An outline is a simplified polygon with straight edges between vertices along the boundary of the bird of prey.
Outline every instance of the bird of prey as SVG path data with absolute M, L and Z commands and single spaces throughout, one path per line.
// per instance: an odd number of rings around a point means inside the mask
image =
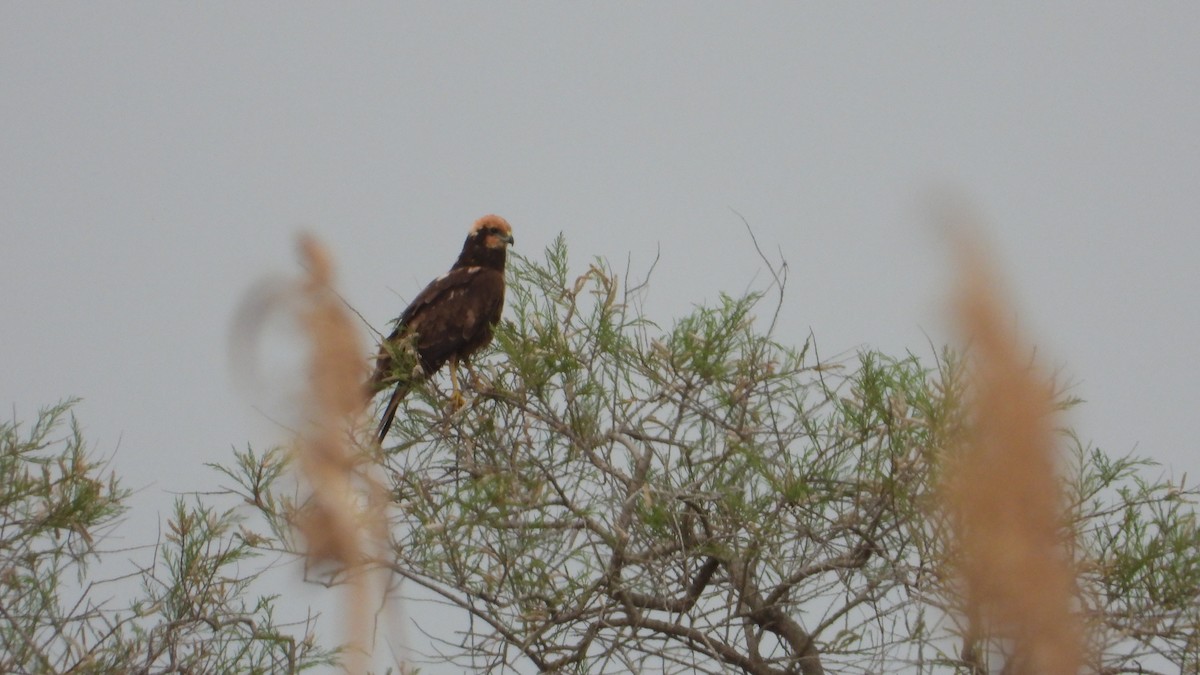
M 432 375 L 449 361 L 454 405 L 461 406 L 464 402 L 457 381 L 457 365 L 491 342 L 495 325 L 501 317 L 505 290 L 504 272 L 507 247 L 515 243 L 509 223 L 497 215 L 486 215 L 476 221 L 470 230 L 457 260 L 448 272 L 433 281 L 421 291 L 395 322 L 395 329 L 381 345 L 373 374 L 367 385 L 368 394 L 372 397 L 390 386 L 395 388 L 378 427 L 377 440 L 382 443 L 390 428 L 400 402 L 416 382 Z M 407 349 L 415 350 L 417 368 L 398 367 L 397 360 Z

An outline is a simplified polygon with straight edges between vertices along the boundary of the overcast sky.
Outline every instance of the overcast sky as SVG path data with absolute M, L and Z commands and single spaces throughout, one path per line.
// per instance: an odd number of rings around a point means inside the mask
M 1200 3 L 755 3 L 564 4 L 4 3 L 0 12 L 0 403 L 28 421 L 40 406 L 74 395 L 87 438 L 114 460 L 152 522 L 178 491 L 209 489 L 217 478 L 202 462 L 224 460 L 231 446 L 270 442 L 275 431 L 231 384 L 227 349 L 231 315 L 246 289 L 261 277 L 295 272 L 294 234 L 305 229 L 324 239 L 339 262 L 342 294 L 381 330 L 426 282 L 450 266 L 473 219 L 493 211 L 513 223 L 518 252 L 535 257 L 561 231 L 580 270 L 596 255 L 641 271 L 662 251 L 646 307 L 663 323 L 719 293 L 764 286 L 767 275 L 736 212 L 746 217 L 763 247 L 788 259 L 792 276 L 778 336 L 799 345 L 811 330 L 825 356 L 865 347 L 924 355 L 948 337 L 949 249 L 920 208 L 926 191 L 952 184 L 974 199 L 1017 309 L 1017 321 L 1049 367 L 1060 369 L 1087 403 L 1071 417 L 1080 434 L 1112 453 L 1138 452 L 1164 462 L 1173 474 L 1200 475 L 1191 424 L 1196 419 L 1200 278 Z

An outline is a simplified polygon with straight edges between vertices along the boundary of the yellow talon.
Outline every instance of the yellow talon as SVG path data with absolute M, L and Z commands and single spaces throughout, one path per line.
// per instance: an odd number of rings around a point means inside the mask
M 456 411 L 465 406 L 466 400 L 459 387 L 457 372 L 457 358 L 452 358 L 450 365 L 450 373 L 452 384 L 452 393 L 450 399 L 451 410 Z

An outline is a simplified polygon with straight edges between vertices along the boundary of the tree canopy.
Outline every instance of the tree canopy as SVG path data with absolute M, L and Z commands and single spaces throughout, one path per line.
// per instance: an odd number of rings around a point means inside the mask
M 572 272 L 561 236 L 540 260 L 517 258 L 510 267 L 507 306 L 492 349 L 475 367 L 467 406 L 450 410 L 437 377 L 408 396 L 385 447 L 374 446 L 364 424 L 354 450 L 381 491 L 367 494 L 387 520 L 378 546 L 362 561 L 394 579 L 390 589 L 419 587 L 457 609 L 464 632 L 432 636 L 437 650 L 423 658 L 475 671 L 837 673 L 923 672 L 955 673 L 1022 672 L 1022 656 L 1004 627 L 972 624 L 942 480 L 962 450 L 962 434 L 980 421 L 969 382 L 969 360 L 948 348 L 926 358 L 864 350 L 848 362 L 822 363 L 812 342 L 773 334 L 773 295 L 724 296 L 664 326 L 641 312 L 638 294 L 644 285 L 620 278 L 602 260 Z M 94 555 L 94 539 L 119 516 L 123 491 L 101 466 L 86 463 L 79 436 L 47 442 L 67 409 L 48 410 L 23 440 L 14 425 L 3 427 L 5 475 L 26 478 L 5 483 L 0 536 L 1 669 L 10 672 L 123 669 L 157 672 L 180 670 L 294 671 L 334 659 L 308 625 L 279 625 L 269 597 L 250 602 L 253 577 L 229 566 L 258 552 L 304 555 L 308 541 L 293 528 L 314 494 L 289 476 L 287 449 L 241 450 L 222 471 L 243 505 L 223 508 L 198 500 L 179 502 L 158 559 L 141 571 L 143 596 L 121 612 L 90 604 L 65 606 L 53 581 Z M 1200 549 L 1193 504 L 1197 489 L 1175 483 L 1147 460 L 1109 454 L 1058 428 L 1057 484 L 1061 485 L 1061 553 L 1074 571 L 1074 614 L 1083 626 L 1086 671 L 1101 673 L 1192 671 L 1200 667 Z M 419 625 L 421 615 L 407 602 L 401 610 Z M 1024 489 L 1020 477 L 1002 476 L 1013 491 Z M 1058 406 L 1077 403 L 1058 391 Z

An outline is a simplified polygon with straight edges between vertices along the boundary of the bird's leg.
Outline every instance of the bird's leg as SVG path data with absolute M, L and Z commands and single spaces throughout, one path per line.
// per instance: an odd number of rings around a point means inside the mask
M 458 358 L 455 356 L 450 358 L 450 374 L 452 385 L 451 406 L 452 410 L 456 411 L 462 408 L 466 402 L 459 387 L 457 374 L 458 364 Z
M 478 373 L 474 368 L 470 360 L 466 360 L 464 363 L 469 375 L 472 389 L 478 391 L 490 385 L 489 383 L 483 381 Z

